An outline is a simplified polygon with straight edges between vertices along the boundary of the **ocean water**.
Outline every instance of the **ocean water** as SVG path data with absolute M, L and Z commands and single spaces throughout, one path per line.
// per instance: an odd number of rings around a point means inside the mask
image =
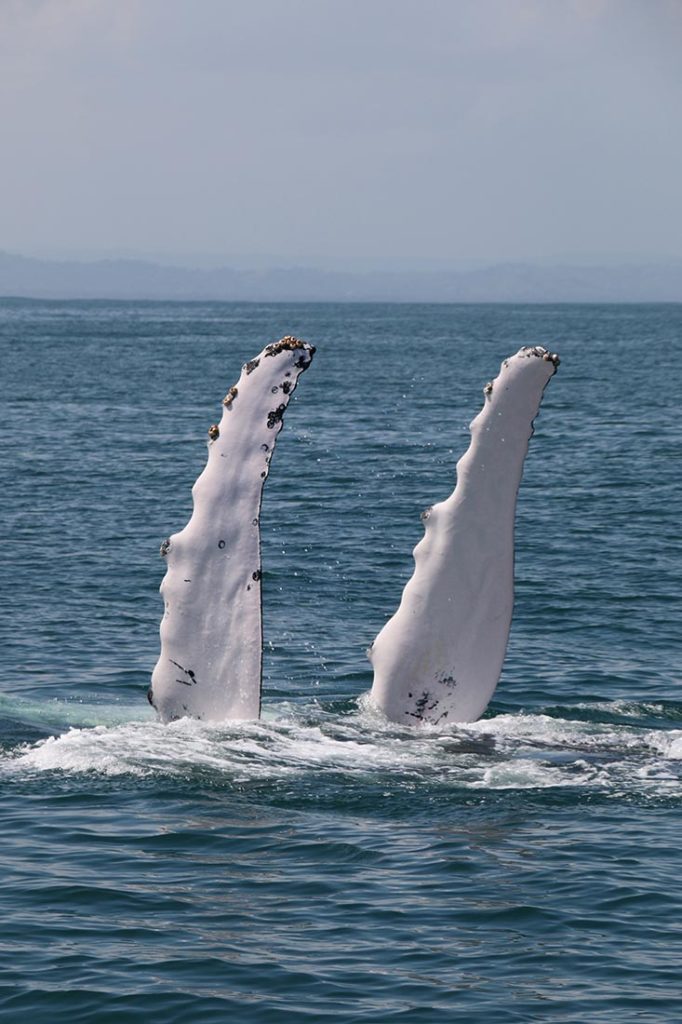
M 61 303 L 4 300 L 0 307 L 2 378 L 0 469 L 3 514 L 0 715 L 0 1020 L 35 1024 L 329 1022 L 665 1024 L 681 1019 L 680 813 L 682 790 L 680 396 L 682 306 L 482 306 Z M 560 353 L 563 363 L 548 387 L 528 457 L 517 516 L 516 607 L 507 660 L 495 700 L 479 723 L 414 731 L 386 724 L 364 699 L 372 678 L 364 651 L 398 602 L 421 531 L 419 511 L 449 493 L 485 383 L 521 344 L 543 344 Z M 291 403 L 266 490 L 262 516 L 265 630 L 264 719 L 211 727 L 187 720 L 158 725 L 144 697 L 158 652 L 160 541 L 190 516 L 190 487 L 204 464 L 206 432 L 242 362 L 287 332 L 310 340 L 318 350 Z

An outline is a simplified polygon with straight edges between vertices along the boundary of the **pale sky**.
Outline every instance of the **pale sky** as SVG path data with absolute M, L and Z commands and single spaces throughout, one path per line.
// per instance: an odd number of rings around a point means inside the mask
M 335 268 L 452 266 L 506 260 L 542 262 L 682 258 L 682 0 L 0 0 L 0 249 L 29 255 L 136 254 L 192 261 L 196 256 Z

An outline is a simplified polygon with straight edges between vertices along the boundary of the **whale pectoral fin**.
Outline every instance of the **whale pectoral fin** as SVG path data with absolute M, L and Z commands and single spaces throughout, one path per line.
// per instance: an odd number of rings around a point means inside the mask
M 214 721 L 257 718 L 260 712 L 262 661 L 260 511 L 263 489 L 285 412 L 299 378 L 312 361 L 315 348 L 291 336 L 270 345 L 243 366 L 240 379 L 225 395 L 221 420 L 208 429 L 208 462 L 193 488 L 193 514 L 184 529 L 163 542 L 161 552 L 168 566 L 161 588 L 165 608 L 160 630 L 161 650 L 147 698 L 165 722 L 188 716 Z
M 415 571 L 404 590 L 399 608 L 378 635 L 370 649 L 374 675 L 371 697 L 391 720 L 411 724 L 476 721 L 485 710 L 497 685 L 506 651 L 513 606 L 514 521 L 517 495 L 527 449 L 544 390 L 560 360 L 542 347 L 526 347 L 503 362 L 498 378 L 484 387 L 484 407 L 471 424 L 471 446 L 457 464 L 457 483 L 452 496 L 424 512 L 425 535 L 414 550 Z

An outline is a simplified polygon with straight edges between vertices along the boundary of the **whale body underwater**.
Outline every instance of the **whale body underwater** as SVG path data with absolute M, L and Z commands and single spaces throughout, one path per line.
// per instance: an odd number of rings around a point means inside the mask
M 426 533 L 414 550 L 415 571 L 403 590 L 399 606 L 367 651 L 374 670 L 370 699 L 390 721 L 417 726 L 472 722 L 481 717 L 492 697 L 502 670 L 512 617 L 514 590 L 514 527 L 517 496 L 528 446 L 546 386 L 560 364 L 558 356 L 539 346 L 526 346 L 502 362 L 498 376 L 484 388 L 484 407 L 470 424 L 471 444 L 457 464 L 456 488 L 448 498 L 421 513 Z M 221 421 L 208 429 L 208 461 L 192 489 L 193 512 L 187 525 L 160 545 L 168 566 L 160 590 L 165 605 L 160 629 L 161 649 L 147 697 L 164 723 L 188 716 L 210 722 L 257 719 L 260 715 L 262 682 L 262 620 L 260 518 L 263 491 L 288 403 L 302 373 L 311 365 L 316 348 L 289 335 L 270 345 L 243 366 L 240 377 L 224 398 Z

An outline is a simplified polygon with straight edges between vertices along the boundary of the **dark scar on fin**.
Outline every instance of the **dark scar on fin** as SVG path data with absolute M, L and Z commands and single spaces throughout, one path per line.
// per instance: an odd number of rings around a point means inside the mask
M 194 671 L 191 669 L 187 669 L 183 666 L 172 659 L 168 660 L 189 677 L 189 681 L 185 679 L 176 678 L 176 682 L 189 686 L 195 685 L 197 682 Z
M 414 712 L 405 712 L 406 715 L 421 721 L 431 721 L 426 717 L 426 712 L 432 711 L 438 706 L 440 702 L 438 698 L 432 698 L 431 694 L 427 691 L 423 691 L 421 696 L 416 700 Z M 412 697 L 412 693 L 408 693 L 408 697 Z M 438 720 L 446 715 L 446 711 Z M 429 700 L 433 700 L 433 703 L 429 704 Z

